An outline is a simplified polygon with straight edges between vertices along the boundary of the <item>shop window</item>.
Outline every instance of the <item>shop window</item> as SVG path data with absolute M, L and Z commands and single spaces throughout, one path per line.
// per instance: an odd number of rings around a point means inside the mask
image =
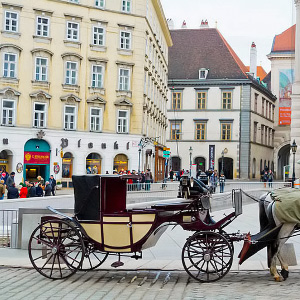
M 118 172 L 123 172 L 127 170 L 128 170 L 128 157 L 126 155 L 122 154 L 119 154 L 115 156 L 114 161 L 114 170 Z
M 62 164 L 62 178 L 71 178 L 73 174 L 73 157 L 71 153 L 68 152 L 63 155 Z
M 87 156 L 86 161 L 86 173 L 89 174 L 101 174 L 101 156 L 97 153 L 91 153 Z

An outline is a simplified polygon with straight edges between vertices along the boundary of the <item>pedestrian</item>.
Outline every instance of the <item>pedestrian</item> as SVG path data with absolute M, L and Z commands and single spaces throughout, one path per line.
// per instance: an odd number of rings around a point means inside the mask
M 15 187 L 15 183 L 13 182 L 11 186 L 8 189 L 7 195 L 7 199 L 15 199 L 19 197 L 19 192 L 17 188 Z
M 266 184 L 268 180 L 268 173 L 269 172 L 265 171 L 263 177 L 264 186 L 266 189 Z
M 15 172 L 11 172 L 10 176 L 7 178 L 6 184 L 6 188 L 9 189 L 9 187 L 11 187 L 14 182 Z
M 150 185 L 152 178 L 151 180 L 152 175 L 151 174 L 150 169 L 147 169 L 145 173 L 145 184 L 146 182 L 145 186 L 145 190 L 149 191 L 150 189 Z
M 171 169 L 169 173 L 171 182 L 173 182 L 174 173 L 175 172 Z
M 217 185 L 218 181 L 218 177 L 217 170 L 214 170 L 214 171 L 210 177 L 210 184 L 212 188 L 213 192 L 217 191 L 216 190 Z
M 30 183 L 29 197 L 36 197 L 36 188 L 33 182 Z
M 38 183 L 38 186 L 36 188 L 36 196 L 39 197 L 43 197 L 43 191 L 42 184 L 40 183 Z
M 219 178 L 220 192 L 221 193 L 225 192 L 224 191 L 225 183 L 225 177 L 222 171 L 221 174 Z
M 268 178 L 269 188 L 272 188 L 272 183 L 274 178 L 274 174 L 270 168 L 268 175 Z
M 4 199 L 5 191 L 5 184 L 3 179 L 1 180 L 0 181 L 0 200 L 3 200 Z
M 49 182 L 51 186 L 51 191 L 53 196 L 55 196 L 56 185 L 56 181 L 53 175 L 51 175 L 49 181 Z
M 22 182 L 21 186 L 22 186 L 20 190 L 19 197 L 20 198 L 27 198 L 28 191 L 27 187 L 25 183 L 23 184 Z
M 52 191 L 51 186 L 49 182 L 50 181 L 46 181 L 45 186 L 44 192 L 45 192 L 44 196 L 51 196 L 51 189 Z

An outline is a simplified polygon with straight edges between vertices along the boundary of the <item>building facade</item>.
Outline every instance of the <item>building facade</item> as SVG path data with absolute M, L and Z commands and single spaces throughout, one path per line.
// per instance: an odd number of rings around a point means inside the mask
M 274 116 L 276 97 L 249 73 L 247 69 L 221 34 L 216 28 L 207 28 L 171 30 L 171 34 L 174 45 L 169 52 L 169 76 L 170 102 L 168 109 L 169 130 L 167 144 L 170 148 L 172 160 L 171 164 L 172 170 L 188 169 L 192 167 L 204 171 L 210 169 L 216 169 L 219 173 L 224 172 L 226 178 L 231 179 L 240 178 L 244 179 L 253 178 L 259 179 L 261 171 L 267 166 L 273 169 Z
M 64 186 L 69 186 L 72 174 L 96 173 L 149 168 L 157 171 L 156 178 L 160 179 L 163 172 L 162 148 L 165 144 L 167 89 L 168 48 L 172 43 L 165 17 L 159 0 L 68 0 L 47 0 L 31 1 L 11 0 L 0 5 L 0 23 L 2 27 L 0 38 L 0 100 L 1 104 L 0 151 L 0 165 L 8 171 L 17 171 L 16 181 L 27 179 L 33 180 L 39 175 L 46 178 L 55 171 L 57 180 L 63 179 Z

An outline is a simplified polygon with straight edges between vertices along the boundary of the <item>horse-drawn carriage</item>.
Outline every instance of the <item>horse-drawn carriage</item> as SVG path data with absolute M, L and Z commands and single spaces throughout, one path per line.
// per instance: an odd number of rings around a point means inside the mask
M 83 176 L 73 176 L 75 199 L 74 216 L 65 215 L 51 208 L 56 215 L 42 216 L 40 225 L 32 232 L 29 243 L 29 256 L 32 264 L 36 270 L 44 276 L 53 279 L 62 279 L 70 276 L 77 271 L 94 269 L 100 266 L 109 255 L 116 255 L 118 260 L 111 265 L 117 267 L 122 265 L 121 256 L 128 256 L 138 259 L 142 258 L 142 251 L 155 245 L 159 238 L 169 225 L 180 225 L 183 229 L 193 232 L 182 248 L 182 261 L 184 268 L 189 275 L 200 282 L 207 282 L 219 280 L 230 270 L 233 259 L 233 241 L 245 239 L 242 235 L 225 233 L 224 228 L 242 213 L 242 195 L 240 190 L 233 190 L 232 197 L 234 211 L 219 221 L 214 221 L 210 215 L 210 192 L 207 186 L 197 180 L 183 177 L 180 182 L 178 198 L 173 201 L 158 203 L 146 208 L 126 209 L 126 180 L 129 176 L 114 176 L 87 175 Z

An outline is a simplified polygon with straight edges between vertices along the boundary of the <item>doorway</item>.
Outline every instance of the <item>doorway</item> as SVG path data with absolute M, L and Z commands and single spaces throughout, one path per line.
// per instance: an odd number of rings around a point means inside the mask
M 40 176 L 46 181 L 46 166 L 44 165 L 26 165 L 26 180 L 33 182 L 38 182 L 37 177 Z

